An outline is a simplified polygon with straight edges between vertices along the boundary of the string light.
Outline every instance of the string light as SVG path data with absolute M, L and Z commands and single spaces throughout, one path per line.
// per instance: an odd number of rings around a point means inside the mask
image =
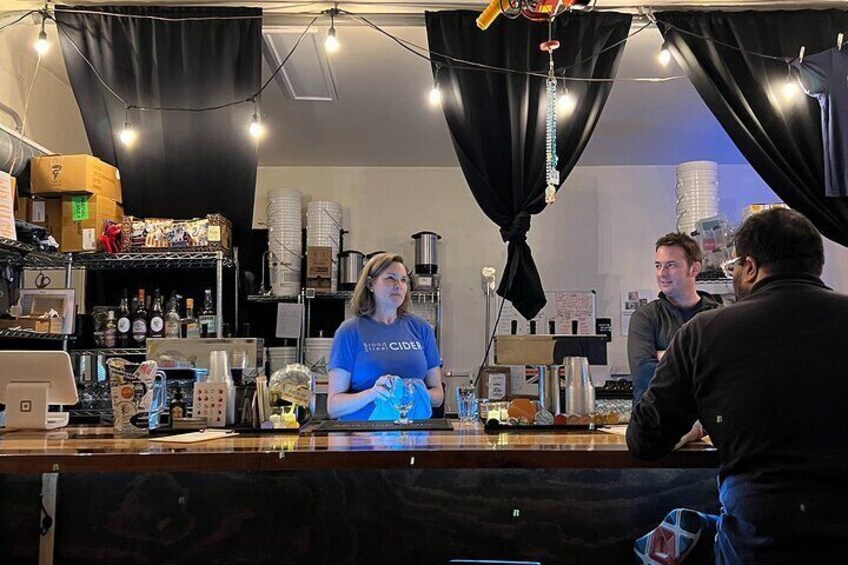
M 436 63 L 436 67 L 434 79 L 434 86 L 430 89 L 428 97 L 431 107 L 436 108 L 440 107 L 442 102 L 442 95 L 439 84 L 439 79 L 438 77 L 441 66 L 440 64 Z
M 328 11 L 331 19 L 331 24 L 325 40 L 325 49 L 327 53 L 334 53 L 339 50 L 340 44 L 337 38 L 336 30 L 334 24 L 334 19 L 338 12 L 338 8 L 334 8 Z
M 657 57 L 659 62 L 663 66 L 667 66 L 670 62 L 672 57 L 669 49 L 668 48 L 667 42 L 663 42 L 661 49 Z
M 557 114 L 561 117 L 566 117 L 571 115 L 575 110 L 577 106 L 577 99 L 575 95 L 569 91 L 567 87 L 564 87 L 563 94 L 557 99 Z
M 45 28 L 45 24 L 47 17 L 45 11 L 42 16 L 41 28 L 36 43 L 35 41 L 34 47 L 39 56 L 46 54 L 49 49 L 49 44 Z
M 258 108 L 258 104 L 254 100 L 254 111 L 249 127 L 249 133 L 254 139 L 259 140 L 265 134 L 265 129 L 261 122 Z
M 119 139 L 124 146 L 129 148 L 134 144 L 137 138 L 137 132 L 133 128 L 129 118 L 129 106 L 127 106 L 125 110 L 125 120 L 123 128 L 119 135 Z
M 782 88 L 783 95 L 785 99 L 789 101 L 793 100 L 800 94 L 800 90 L 799 86 L 797 82 L 790 77 L 784 84 Z

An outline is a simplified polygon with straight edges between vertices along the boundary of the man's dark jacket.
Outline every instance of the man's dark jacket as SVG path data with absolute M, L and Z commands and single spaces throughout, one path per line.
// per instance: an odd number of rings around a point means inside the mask
M 848 563 L 848 328 L 848 297 L 828 289 L 818 278 L 805 275 L 776 275 L 756 283 L 751 294 L 731 306 L 697 315 L 676 334 L 642 400 L 634 408 L 627 432 L 627 445 L 637 459 L 658 459 L 668 453 L 699 418 L 720 455 L 719 495 L 723 510 L 718 524 L 717 559 L 723 563 Z

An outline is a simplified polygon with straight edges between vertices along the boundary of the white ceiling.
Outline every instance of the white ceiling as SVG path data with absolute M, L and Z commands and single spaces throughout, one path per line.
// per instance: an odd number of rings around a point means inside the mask
M 442 113 L 430 107 L 426 98 L 433 79 L 427 62 L 407 52 L 375 30 L 341 21 L 337 33 L 343 48 L 329 60 L 339 97 L 335 102 L 294 101 L 273 82 L 263 95 L 261 110 L 268 134 L 260 146 L 260 166 L 456 166 L 456 159 Z M 715 121 L 686 78 L 662 83 L 617 82 L 580 165 L 669 165 L 688 160 L 707 159 L 726 164 L 744 164 L 744 160 Z M 628 41 L 619 70 L 619 78 L 677 76 L 684 74 L 673 62 L 665 69 L 655 58 L 661 44 L 659 32 L 651 26 Z M 389 33 L 422 46 L 427 44 L 420 3 L 396 1 L 388 5 L 378 2 L 340 3 L 343 9 L 362 12 L 418 13 L 397 19 L 394 26 L 391 15 L 378 17 Z M 319 11 L 329 5 L 260 2 L 266 9 L 266 27 L 280 26 L 296 30 L 303 29 L 302 17 L 284 16 L 283 12 Z M 48 70 L 67 83 L 63 62 L 55 49 L 43 63 Z M 725 7 L 798 7 L 798 2 L 723 2 Z M 681 6 L 718 7 L 714 2 L 660 0 L 652 3 L 655 8 Z M 0 10 L 13 5 L 15 10 L 40 7 L 37 2 L 0 0 Z M 641 3 L 622 0 L 598 0 L 598 7 L 635 7 Z M 329 22 L 322 21 L 312 32 L 323 38 Z M 17 32 L 22 48 L 28 47 L 30 33 Z M 482 2 L 454 2 L 477 10 Z M 263 62 L 266 79 L 272 70 Z M 838 2 L 820 2 L 815 5 L 834 5 Z

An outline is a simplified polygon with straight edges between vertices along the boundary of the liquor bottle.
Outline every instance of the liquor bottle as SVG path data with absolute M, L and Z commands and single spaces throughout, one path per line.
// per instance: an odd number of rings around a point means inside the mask
M 138 347 L 142 347 L 146 345 L 148 322 L 148 312 L 145 306 L 145 292 L 143 288 L 138 289 L 138 307 L 133 315 L 132 330 L 134 344 Z
M 194 303 L 193 299 L 189 298 L 186 301 L 186 316 L 181 320 L 182 330 L 181 332 L 184 338 L 195 339 L 200 337 L 200 325 L 198 320 L 194 314 Z
M 164 337 L 164 315 L 161 297 L 159 289 L 155 289 L 154 296 L 150 317 L 149 330 L 149 337 L 154 338 L 159 338 Z
M 131 335 L 131 327 L 129 303 L 126 289 L 124 289 L 122 298 L 118 310 L 117 333 L 117 341 L 118 347 L 125 348 L 130 347 Z
M 104 334 L 104 343 L 105 347 L 110 348 L 116 347 L 118 334 L 117 325 L 115 318 L 115 313 L 113 310 L 109 310 L 107 314 L 107 319 Z
M 180 338 L 180 316 L 178 312 L 178 299 L 176 293 L 173 292 L 168 303 L 168 311 L 165 316 L 164 325 L 164 336 L 167 338 Z
M 205 292 L 203 308 L 199 317 L 199 322 L 202 328 L 205 324 L 206 328 L 207 337 L 213 338 L 217 336 L 216 320 L 215 307 L 211 289 L 206 289 Z

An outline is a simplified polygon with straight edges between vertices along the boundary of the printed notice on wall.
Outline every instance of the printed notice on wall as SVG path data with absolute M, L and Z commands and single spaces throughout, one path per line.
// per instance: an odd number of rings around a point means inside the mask
M 621 291 L 621 335 L 626 337 L 628 334 L 631 316 L 639 307 L 644 305 L 657 297 L 657 291 L 649 289 L 638 289 L 640 290 Z
M 497 335 L 526 335 L 537 334 L 542 335 L 561 334 L 594 335 L 595 325 L 596 292 L 590 291 L 551 291 L 545 292 L 547 303 L 533 320 L 525 320 L 523 316 L 517 312 L 509 301 L 505 302 L 503 310 L 497 329 Z M 497 301 L 493 306 L 495 315 L 500 305 Z
M 278 303 L 275 338 L 286 338 L 299 339 L 301 332 L 301 316 L 303 305 L 295 303 Z
M 7 239 L 16 240 L 16 235 L 14 213 L 14 197 L 13 180 L 11 176 L 7 173 L 0 171 L 0 236 Z

